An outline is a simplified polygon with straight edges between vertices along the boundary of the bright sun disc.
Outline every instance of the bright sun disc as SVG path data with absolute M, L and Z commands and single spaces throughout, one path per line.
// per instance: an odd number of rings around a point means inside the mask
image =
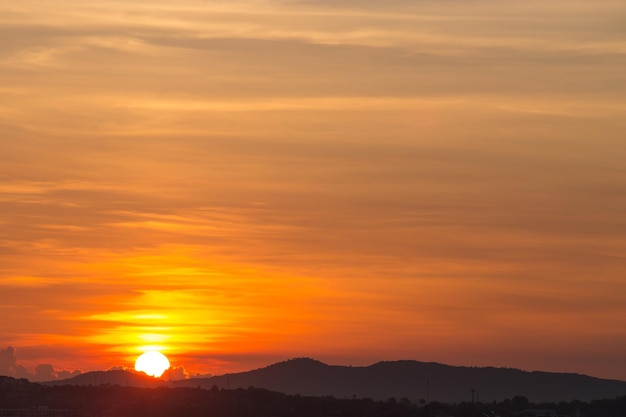
M 166 370 L 170 368 L 170 363 L 166 356 L 161 353 L 157 351 L 149 351 L 144 353 L 138 357 L 135 363 L 135 370 L 139 372 L 143 372 L 151 376 L 156 377 L 160 377 Z

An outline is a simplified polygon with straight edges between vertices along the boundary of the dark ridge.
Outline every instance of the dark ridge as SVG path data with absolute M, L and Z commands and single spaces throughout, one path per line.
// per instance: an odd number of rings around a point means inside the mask
M 167 382 L 142 374 L 121 370 L 111 370 L 109 371 L 96 371 L 84 373 L 68 379 L 44 382 L 43 385 L 53 386 L 72 385 L 92 386 L 109 385 L 128 386 L 146 388 L 150 388 L 165 385 Z
M 565 401 L 576 400 L 587 401 L 595 399 L 611 398 L 626 395 L 626 382 L 602 379 L 570 373 L 528 372 L 516 369 L 487 367 L 458 367 L 434 363 L 428 363 L 408 360 L 376 363 L 365 367 L 332 366 L 307 358 L 297 358 L 252 371 L 208 378 L 172 382 L 177 386 L 198 386 L 209 388 L 214 385 L 223 388 L 244 388 L 252 386 L 290 394 L 297 394 L 313 396 L 334 396 L 340 398 L 368 398 L 385 400 L 391 397 L 406 398 L 416 402 L 421 399 L 430 401 L 453 402 L 472 401 L 472 395 L 476 401 L 499 401 L 519 395 L 525 396 L 535 402 Z
M 528 372 L 517 369 L 486 367 L 460 367 L 407 360 L 400 361 L 380 362 L 365 367 L 328 365 L 309 358 L 296 358 L 251 371 L 204 378 L 198 378 L 168 382 L 124 371 L 95 372 L 83 374 L 67 380 L 46 383 L 50 385 L 100 385 L 105 384 L 125 386 L 152 387 L 165 385 L 173 387 L 197 387 L 209 389 L 213 387 L 232 389 L 254 387 L 290 394 L 319 397 L 332 396 L 338 398 L 370 398 L 378 400 L 386 400 L 390 398 L 406 398 L 415 403 L 421 400 L 451 403 L 476 401 L 485 402 L 501 401 L 518 396 L 526 396 L 531 402 L 589 401 L 597 399 L 614 398 L 626 395 L 626 382 L 596 378 L 572 373 Z

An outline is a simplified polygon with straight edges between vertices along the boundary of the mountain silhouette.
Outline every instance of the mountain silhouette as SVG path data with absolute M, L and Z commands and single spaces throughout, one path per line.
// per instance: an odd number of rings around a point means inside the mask
M 577 400 L 588 401 L 595 399 L 613 398 L 626 395 L 626 382 L 597 378 L 571 373 L 530 372 L 516 369 L 487 367 L 458 367 L 435 363 L 408 361 L 381 362 L 362 367 L 328 365 L 310 358 L 296 358 L 251 371 L 211 377 L 171 381 L 164 381 L 123 371 L 112 371 L 101 373 L 87 373 L 67 380 L 54 382 L 54 384 L 96 385 L 99 377 L 103 383 L 146 387 L 164 385 L 176 387 L 227 388 L 239 388 L 256 387 L 291 394 L 299 394 L 307 396 L 331 396 L 339 398 L 369 398 L 384 400 L 391 398 L 407 398 L 414 402 L 421 400 L 447 402 L 480 401 L 485 402 L 500 401 L 517 396 L 524 396 L 533 402 L 553 402 Z
M 145 374 L 121 370 L 111 370 L 107 371 L 95 371 L 84 373 L 68 379 L 43 382 L 42 384 L 51 386 L 72 385 L 80 385 L 85 386 L 90 385 L 94 386 L 107 385 L 111 385 L 128 386 L 144 388 L 151 388 L 165 385 L 166 382 L 152 377 Z

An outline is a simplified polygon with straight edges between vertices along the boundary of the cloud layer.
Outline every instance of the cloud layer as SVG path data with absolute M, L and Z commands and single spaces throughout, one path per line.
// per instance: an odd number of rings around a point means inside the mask
M 0 344 L 19 346 L 21 359 L 34 373 L 39 363 L 53 363 L 61 369 L 103 369 L 132 362 L 142 349 L 163 348 L 176 366 L 204 374 L 240 370 L 292 356 L 310 356 L 343 363 L 363 363 L 383 359 L 410 358 L 454 363 L 574 371 L 626 380 L 626 368 L 618 366 L 625 345 L 626 149 L 623 145 L 626 48 L 622 2 L 553 1 L 387 2 L 165 2 L 54 2 L 27 1 L 0 7 L 0 176 Z M 23 372 L 7 349 L 6 372 Z M 52 375 L 56 370 L 44 365 L 38 373 Z
M 67 379 L 78 375 L 82 372 L 78 370 L 71 371 L 65 370 L 57 370 L 50 364 L 38 364 L 32 373 L 25 367 L 18 363 L 15 348 L 9 346 L 5 349 L 0 349 L 0 375 L 10 376 L 16 378 L 25 378 L 34 381 L 47 381 Z

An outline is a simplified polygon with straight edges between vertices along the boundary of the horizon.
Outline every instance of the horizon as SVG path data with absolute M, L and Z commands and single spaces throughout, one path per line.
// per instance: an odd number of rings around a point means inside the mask
M 41 376 L 34 374 L 18 376 L 35 383 L 59 381 L 69 380 L 82 375 L 93 373 L 104 373 L 120 371 L 127 372 L 154 380 L 169 381 L 179 381 L 189 379 L 207 378 L 220 377 L 260 370 L 282 364 L 297 361 L 301 361 L 305 360 L 319 363 L 325 366 L 334 367 L 357 368 L 367 368 L 379 364 L 401 362 L 410 362 L 456 368 L 481 369 L 496 369 L 520 371 L 526 373 L 543 373 L 584 376 L 602 380 L 613 381 L 626 382 L 625 380 L 610 378 L 604 378 L 592 375 L 573 372 L 563 371 L 559 372 L 542 369 L 525 369 L 503 366 L 489 366 L 457 365 L 413 359 L 382 360 L 360 364 L 352 364 L 330 363 L 311 357 L 301 356 L 303 357 L 292 357 L 266 364 L 262 364 L 257 367 L 217 374 L 213 374 L 189 373 L 181 367 L 173 365 L 165 371 L 164 375 L 158 376 L 154 376 L 130 366 L 119 365 L 104 369 L 74 370 L 73 374 L 54 375 L 49 379 L 40 379 Z
M 41 376 L 132 365 L 144 351 L 162 352 L 179 374 L 219 374 L 247 370 L 290 357 L 314 357 L 326 363 L 353 365 L 409 358 L 458 366 L 487 366 L 574 373 L 626 381 L 626 185 L 626 45 L 626 2 L 574 0 L 535 1 L 461 0 L 445 1 L 205 0 L 91 0 L 87 2 L 27 0 L 0 5 L 0 279 L 0 374 Z

